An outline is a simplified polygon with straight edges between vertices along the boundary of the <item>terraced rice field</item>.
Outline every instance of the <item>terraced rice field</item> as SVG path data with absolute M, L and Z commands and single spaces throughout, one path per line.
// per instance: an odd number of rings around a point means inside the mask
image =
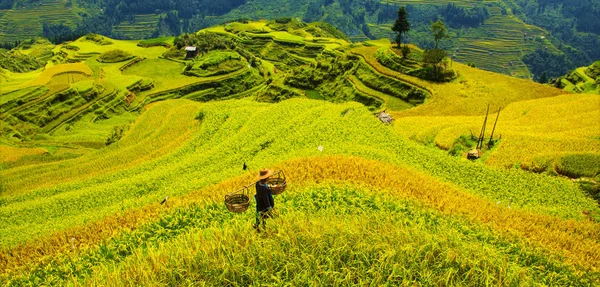
M 473 63 L 478 67 L 486 70 L 509 75 L 520 78 L 532 78 L 527 66 L 521 60 L 522 56 L 539 48 L 556 49 L 548 40 L 544 38 L 547 34 L 543 29 L 525 23 L 508 10 L 506 14 L 502 14 L 502 9 L 499 1 L 475 1 L 465 0 L 463 1 L 425 1 L 389 1 L 403 5 L 446 5 L 450 3 L 465 7 L 473 7 L 477 4 L 486 3 L 486 7 L 491 17 L 486 20 L 482 26 L 471 28 L 451 29 L 453 41 L 457 45 L 448 50 L 448 54 L 456 61 L 464 63 Z M 369 25 L 379 35 L 393 36 L 389 31 L 391 24 Z
M 487 103 L 491 105 L 492 119 L 488 122 L 486 137 L 490 136 L 496 111 L 502 107 L 500 119 L 495 135 L 495 139 L 502 138 L 501 143 L 484 160 L 486 164 L 504 168 L 520 167 L 530 169 L 550 161 L 556 161 L 563 156 L 575 153 L 600 153 L 600 147 L 597 142 L 597 134 L 600 115 L 600 98 L 596 95 L 566 95 L 560 90 L 540 85 L 532 85 L 527 81 L 477 70 L 454 62 L 454 67 L 461 76 L 458 80 L 443 84 L 434 84 L 394 71 L 381 65 L 374 56 L 384 43 L 379 43 L 380 46 L 355 48 L 350 51 L 360 56 L 382 76 L 403 80 L 428 90 L 432 95 L 425 104 L 410 109 L 397 111 L 390 107 L 391 114 L 399 119 L 395 129 L 402 136 L 446 150 L 451 149 L 459 137 L 477 135 L 481 128 Z
M 135 14 L 134 17 L 134 21 L 131 22 L 127 21 L 122 22 L 113 28 L 114 33 L 120 34 L 129 39 L 145 39 L 150 37 L 156 28 L 159 20 L 159 15 L 151 14 Z
M 580 67 L 570 72 L 566 75 L 562 77 L 558 78 L 564 90 L 575 93 L 593 93 L 597 94 L 600 93 L 600 80 L 594 79 L 585 72 L 592 68 L 591 67 Z
M 365 94 L 381 99 L 385 102 L 385 106 L 391 111 L 398 111 L 408 109 L 413 107 L 412 105 L 395 97 L 370 88 L 366 86 L 358 79 L 354 76 L 350 76 L 349 79 L 357 90 Z
M 450 158 L 442 152 L 405 140 L 380 123 L 359 103 L 334 104 L 304 99 L 293 99 L 276 105 L 256 103 L 250 100 L 216 102 L 203 104 L 184 100 L 165 101 L 149 107 L 117 146 L 70 161 L 60 171 L 51 167 L 62 163 L 17 168 L 2 172 L 9 179 L 2 209 L 6 232 L 1 235 L 3 248 L 12 248 L 10 253 L 2 253 L 4 271 L 0 278 L 16 284 L 31 281 L 52 284 L 75 280 L 83 284 L 144 285 L 166 280 L 186 280 L 167 271 L 176 269 L 192 282 L 206 276 L 215 284 L 251 280 L 303 280 L 303 269 L 313 270 L 321 282 L 338 282 L 328 272 L 344 272 L 352 261 L 357 271 L 344 275 L 358 282 L 418 282 L 425 280 L 434 284 L 445 282 L 544 282 L 555 285 L 573 282 L 586 285 L 597 280 L 598 252 L 597 223 L 582 218 L 581 211 L 599 209 L 569 181 L 520 171 L 505 171 Z M 233 215 L 227 212 L 221 201 L 224 194 L 253 179 L 255 174 L 243 171 L 236 165 L 242 161 L 251 166 L 270 166 L 286 170 L 293 186 L 276 200 L 280 218 L 269 222 L 269 236 L 257 235 L 251 228 L 252 214 Z M 264 278 L 244 266 L 260 264 L 267 258 L 256 248 L 264 243 L 272 246 L 271 265 L 276 278 Z M 401 272 L 401 265 L 410 270 L 409 274 L 429 274 L 393 279 L 370 270 L 374 265 L 390 272 Z M 218 276 L 212 269 L 196 267 L 217 264 L 229 272 Z M 356 260 L 327 263 L 332 256 L 350 257 Z M 52 218 L 43 225 L 35 224 L 35 217 Z M 193 118 L 200 110 L 206 115 L 201 123 Z M 278 131 L 260 129 L 279 122 Z M 169 194 L 168 206 L 157 204 Z M 40 258 L 31 255 L 42 252 L 51 256 Z M 520 265 L 515 257 L 531 259 Z M 236 275 L 240 270 L 252 277 L 246 278 Z M 28 214 L 15 224 L 17 214 Z M 457 264 L 465 264 L 460 271 L 452 269 Z M 350 107 L 355 112 L 341 116 Z M 268 148 L 260 148 L 264 142 L 271 142 Z M 322 153 L 315 147 L 324 145 Z M 93 273 L 87 266 L 96 266 Z
M 42 34 L 42 22 L 57 23 L 62 23 L 74 29 L 81 20 L 80 16 L 76 13 L 79 11 L 75 3 L 71 8 L 65 7 L 65 2 L 57 0 L 50 0 L 48 1 L 40 1 L 41 5 L 33 5 L 26 8 L 18 8 L 11 10 L 0 10 L 0 42 L 12 42 L 29 38 L 33 38 Z
M 31 86 L 26 88 L 13 91 L 3 94 L 0 98 L 0 105 L 1 105 L 13 100 L 24 99 L 30 99 L 31 95 L 34 95 L 33 98 L 37 95 L 43 94 L 47 92 L 48 89 L 44 86 Z
M 484 114 L 488 103 L 494 106 L 505 106 L 512 102 L 560 95 L 566 92 L 557 89 L 541 85 L 532 85 L 531 81 L 519 79 L 471 68 L 463 64 L 454 63 L 453 67 L 462 77 L 450 83 L 438 84 L 429 82 L 394 71 L 380 64 L 375 57 L 378 47 L 361 47 L 350 50 L 350 52 L 360 56 L 379 73 L 386 76 L 402 80 L 429 91 L 434 95 L 435 100 L 425 104 L 400 113 L 404 116 L 415 115 L 479 115 Z
M 544 31 L 536 27 L 527 25 L 520 20 L 513 16 L 505 16 L 495 15 L 488 19 L 479 29 L 480 33 L 466 33 L 459 38 L 459 44 L 455 51 L 451 51 L 453 58 L 461 62 L 473 62 L 479 67 L 483 67 L 488 70 L 500 73 L 508 74 L 515 77 L 528 78 L 531 76 L 525 64 L 521 61 L 521 57 L 525 54 L 533 51 L 537 47 L 543 45 L 541 37 L 544 35 Z
M 5 74 L 14 84 L 3 86 L 0 105 L 7 108 L 0 119 L 0 127 L 6 135 L 0 141 L 0 285 L 75 285 L 98 286 L 209 285 L 220 286 L 277 285 L 341 286 L 345 285 L 510 286 L 596 286 L 600 280 L 600 209 L 597 200 L 583 190 L 579 182 L 556 174 L 525 171 L 550 156 L 562 170 L 584 171 L 590 183 L 598 175 L 600 95 L 577 95 L 529 81 L 483 71 L 455 62 L 452 67 L 460 76 L 447 83 L 434 83 L 391 69 L 379 62 L 378 52 L 394 58 L 389 40 L 348 45 L 341 39 L 322 39 L 331 46 L 315 47 L 311 38 L 277 33 L 244 38 L 237 50 L 221 50 L 196 60 L 203 63 L 226 57 L 247 61 L 239 70 L 212 77 L 183 75 L 188 60 L 162 58 L 165 47 L 140 48 L 135 41 L 112 40 L 110 46 L 80 39 L 70 44 L 80 49 L 68 56 L 87 55 L 81 62 L 57 65 L 23 75 Z M 261 232 L 256 232 L 253 200 L 247 213 L 231 214 L 223 204 L 224 195 L 254 182 L 261 167 L 285 171 L 288 189 L 275 197 L 275 215 Z M 496 132 L 502 139 L 477 162 L 447 153 L 457 137 L 479 129 L 489 103 L 494 111 L 503 106 Z M 99 63 L 97 55 L 118 48 L 144 60 L 122 70 L 127 63 Z M 396 120 L 384 125 L 374 114 L 385 108 Z M 244 35 L 218 27 L 210 30 L 241 39 Z M 351 96 L 325 101 L 329 89 Z M 406 70 L 419 69 L 419 63 L 404 62 Z M 368 100 L 375 98 L 384 104 L 375 108 Z M 239 29 L 253 29 L 265 23 L 255 23 Z M 477 47 L 488 45 L 489 40 L 481 38 Z M 313 90 L 306 84 L 321 81 Z

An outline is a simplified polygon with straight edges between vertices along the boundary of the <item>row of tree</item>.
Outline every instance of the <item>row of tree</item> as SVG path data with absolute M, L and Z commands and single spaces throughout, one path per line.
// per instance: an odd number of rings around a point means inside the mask
M 422 15 L 418 14 L 417 16 L 413 15 L 413 19 L 422 18 L 426 19 L 418 19 L 425 22 L 437 18 L 442 18 L 451 27 L 475 27 L 483 24 L 485 20 L 489 18 L 490 14 L 486 6 L 480 5 L 471 8 L 458 6 L 450 2 L 447 6 L 434 6 L 426 13 Z M 396 19 L 396 14 L 399 8 L 399 6 L 382 4 L 379 8 L 377 14 L 377 23 L 382 24 L 390 21 Z M 416 5 L 407 5 L 404 10 L 411 11 L 417 10 Z M 427 19 L 428 18 L 435 18 L 433 19 Z
M 10 50 L 18 46 L 22 42 L 18 40 L 13 42 L 8 42 L 0 43 L 0 48 L 8 50 Z
M 404 6 L 399 8 L 397 18 L 393 25 L 391 29 L 396 33 L 395 42 L 400 46 L 402 42 L 402 36 L 410 31 L 410 23 L 408 19 L 408 12 Z M 448 38 L 449 36 L 447 28 L 446 29 L 445 24 L 440 18 L 435 22 L 431 21 L 431 30 L 433 34 L 435 47 L 434 46 L 434 50 L 438 48 L 438 44 L 441 39 Z
M 445 8 L 440 9 L 440 14 L 448 24 L 454 27 L 475 27 L 483 24 L 485 20 L 489 18 L 490 14 L 485 6 L 479 6 L 468 8 L 458 6 L 453 3 L 449 3 Z
M 176 1 L 171 0 L 167 1 L 163 0 L 103 0 L 101 5 L 105 7 L 105 14 L 120 21 L 124 19 L 127 15 L 159 13 L 170 11 L 176 11 L 178 16 L 184 19 L 190 19 L 195 15 L 199 14 L 206 15 L 222 15 L 245 3 L 247 0 L 198 0 Z M 87 2 L 92 0 L 83 0 Z
M 446 76 L 444 74 L 446 68 L 445 59 L 447 58 L 447 54 L 445 50 L 438 48 L 438 45 L 441 39 L 449 38 L 449 34 L 444 22 L 440 18 L 435 22 L 431 21 L 431 30 L 434 40 L 434 49 L 428 49 L 424 51 L 422 61 L 424 65 L 431 68 L 431 73 L 427 72 L 427 75 L 422 75 L 422 77 L 432 80 L 441 81 L 445 80 Z M 399 8 L 396 19 L 392 27 L 392 31 L 396 32 L 395 42 L 401 50 L 404 59 L 410 54 L 410 50 L 407 45 L 402 46 L 402 36 L 410 31 L 410 23 L 408 19 L 408 12 L 404 6 Z

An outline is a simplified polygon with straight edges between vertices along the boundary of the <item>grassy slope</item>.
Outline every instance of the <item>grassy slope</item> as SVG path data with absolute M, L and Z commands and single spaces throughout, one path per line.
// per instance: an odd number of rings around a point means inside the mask
M 485 1 L 487 7 L 491 17 L 480 27 L 464 29 L 450 29 L 453 46 L 449 48 L 449 54 L 459 61 L 466 63 L 474 63 L 479 67 L 486 70 L 522 78 L 530 78 L 531 75 L 526 65 L 522 62 L 521 57 L 525 54 L 543 46 L 554 48 L 550 41 L 541 37 L 547 34 L 544 30 L 536 26 L 526 24 L 509 10 L 506 15 L 501 14 L 502 1 Z M 277 7 L 270 7 L 274 6 L 272 0 L 261 0 L 248 3 L 223 16 L 224 19 L 230 20 L 242 18 L 262 19 L 274 17 L 271 15 L 294 17 L 302 17 L 308 2 L 302 1 L 291 6 L 287 3 L 277 3 Z M 482 1 L 467 0 L 461 1 L 401 1 L 389 1 L 385 3 L 395 3 L 401 5 L 429 5 L 444 6 L 451 2 L 462 7 L 469 8 L 480 5 Z M 372 33 L 376 37 L 383 37 L 394 38 L 391 29 L 392 22 L 379 25 L 371 21 L 377 20 L 368 18 L 369 25 Z M 527 33 L 527 40 L 522 36 Z M 302 9 L 296 7 L 301 5 Z
M 501 111 L 498 124 L 495 131 L 495 138 L 502 137 L 501 144 L 485 159 L 486 164 L 500 167 L 525 166 L 531 166 L 536 158 L 546 156 L 555 159 L 565 154 L 589 152 L 599 154 L 600 150 L 596 137 L 600 126 L 598 122 L 600 99 L 597 95 L 566 95 L 552 98 L 511 103 Z M 421 142 L 434 144 L 439 147 L 445 149 L 452 148 L 454 141 L 460 136 L 478 132 L 484 120 L 484 116 L 421 116 L 401 118 L 396 126 L 396 131 L 405 136 L 413 138 Z M 491 116 L 488 121 L 486 136 L 490 136 L 497 110 L 492 110 Z
M 524 23 L 508 9 L 508 15 L 501 15 L 501 1 L 486 1 L 492 16 L 483 26 L 471 29 L 456 29 L 452 31 L 457 50 L 451 49 L 455 59 L 464 62 L 474 63 L 481 68 L 518 77 L 527 78 L 531 76 L 526 66 L 521 60 L 523 54 L 544 46 L 553 47 L 549 41 L 540 37 L 547 34 L 543 29 Z M 59 1 L 43 1 L 42 6 L 33 6 L 22 9 L 0 11 L 0 42 L 27 38 L 41 35 L 41 21 L 48 21 L 52 23 L 64 22 L 68 26 L 74 28 L 81 18 L 76 13 L 82 9 L 76 6 L 72 8 L 64 8 L 64 3 Z M 233 10 L 227 14 L 213 19 L 209 16 L 207 21 L 224 21 L 242 18 L 263 19 L 285 16 L 298 18 L 302 17 L 307 8 L 309 1 L 279 1 L 275 2 L 269 1 L 252 1 Z M 151 14 L 134 15 L 133 22 L 125 21 L 114 26 L 114 32 L 135 39 L 148 38 L 157 26 L 159 15 Z M 391 1 L 387 3 L 397 3 L 401 5 L 445 5 L 450 2 L 465 7 L 473 7 L 482 1 L 466 1 Z M 391 23 L 379 25 L 370 23 L 373 34 L 378 37 L 391 36 L 390 27 Z M 527 40 L 522 36 L 525 31 L 528 35 Z
M 471 28 L 450 28 L 450 33 L 452 45 L 448 51 L 453 58 L 464 63 L 473 63 L 478 67 L 486 70 L 522 78 L 528 78 L 532 76 L 527 67 L 521 60 L 522 56 L 539 48 L 545 47 L 555 49 L 552 43 L 548 39 L 541 37 L 548 34 L 542 28 L 524 23 L 508 9 L 506 16 L 501 13 L 503 5 L 502 1 L 485 1 L 487 7 L 491 17 L 485 21 L 482 26 Z M 405 1 L 389 1 L 403 5 L 439 5 L 444 6 L 451 2 L 462 7 L 469 8 L 480 5 L 482 1 Z M 372 29 L 375 35 L 392 37 L 390 30 L 392 22 L 380 25 L 372 24 Z M 528 37 L 523 37 L 526 32 Z M 423 37 L 422 33 L 418 37 Z
M 579 252 L 590 252 L 588 244 L 598 244 L 595 235 L 579 243 L 570 242 L 598 227 L 596 222 L 578 220 L 583 209 L 598 211 L 597 207 L 582 195 L 572 183 L 560 179 L 520 172 L 495 170 L 460 159 L 450 158 L 439 151 L 408 142 L 377 122 L 366 109 L 356 104 L 331 104 L 309 100 L 290 100 L 277 105 L 259 104 L 249 101 L 232 101 L 202 104 L 185 101 L 169 101 L 155 105 L 145 112 L 117 147 L 61 163 L 31 166 L 9 170 L 3 173 L 9 184 L 2 208 L 3 241 L 4 248 L 26 241 L 35 243 L 51 234 L 61 233 L 116 214 L 142 208 L 168 195 L 184 205 L 190 204 L 190 192 L 197 193 L 198 204 L 225 216 L 225 207 L 208 207 L 213 202 L 219 202 L 224 194 L 252 177 L 248 174 L 229 185 L 214 189 L 210 185 L 244 174 L 238 166 L 244 160 L 252 167 L 275 165 L 288 171 L 291 182 L 297 188 L 309 183 L 331 180 L 362 183 L 371 189 L 389 190 L 390 194 L 418 202 L 445 214 L 455 214 L 463 224 L 483 224 L 496 236 L 507 236 L 512 243 L 530 239 L 551 254 L 566 256 L 569 270 L 596 268 L 594 261 L 600 254 L 582 258 Z M 309 213 L 293 200 L 289 204 L 281 201 L 282 211 L 297 212 L 291 218 L 302 217 Z M 303 226 L 302 222 L 289 223 L 277 227 L 285 234 Z M 439 244 L 441 237 L 424 235 L 426 244 Z M 420 268 L 422 272 L 433 272 L 431 280 L 440 280 L 433 266 Z M 203 123 L 197 123 L 193 118 L 200 109 L 206 114 Z M 575 226 L 571 231 L 554 229 L 567 222 Z M 543 275 L 528 268 L 524 273 L 535 278 Z M 81 240 L 94 235 L 68 232 Z M 54 218 L 42 225 L 35 222 L 38 217 Z M 391 247 L 376 246 L 381 257 Z M 349 106 L 356 110 L 348 116 L 340 116 Z M 476 258 L 457 254 L 458 258 L 471 262 Z M 368 221 L 378 214 L 364 214 L 364 220 Z M 516 224 L 526 217 L 532 225 Z M 309 250 L 298 245 L 300 257 Z M 586 280 L 586 275 L 574 275 L 575 280 Z M 340 224 L 356 225 L 341 217 Z M 209 239 L 212 244 L 222 244 L 220 239 Z M 315 147 L 320 144 L 325 147 L 322 154 Z M 233 259 L 231 268 L 243 262 Z M 278 123 L 277 130 L 264 129 Z M 235 227 L 247 231 L 240 221 Z M 408 225 L 419 224 L 420 216 Z M 310 229 L 300 234 L 311 235 Z M 266 148 L 262 147 L 266 141 L 271 144 Z M 170 115 L 167 119 L 156 115 Z M 156 130 L 157 120 L 162 126 Z M 367 241 L 359 240 L 359 247 Z M 105 276 L 113 276 L 108 269 Z M 361 247 L 359 252 L 369 252 Z M 546 222 L 554 222 L 549 228 Z M 561 242 L 557 248 L 555 239 Z M 389 234 L 392 239 L 399 235 Z M 506 202 L 496 206 L 497 201 Z
M 493 167 L 529 160 L 531 155 L 583 151 L 597 154 L 598 97 L 593 95 L 564 95 L 562 91 L 526 81 L 482 71 L 453 63 L 461 77 L 451 83 L 434 84 L 387 69 L 375 60 L 376 50 L 389 47 L 389 42 L 377 41 L 375 47 L 343 47 L 343 40 L 328 39 L 329 51 L 341 46 L 389 84 L 397 79 L 431 92 L 425 104 L 407 110 L 391 111 L 397 121 L 391 126 L 382 125 L 367 108 L 357 103 L 336 104 L 308 99 L 294 99 L 275 104 L 256 103 L 252 98 L 205 103 L 183 100 L 167 100 L 142 107 L 141 114 L 126 112 L 98 122 L 93 111 L 69 126 L 62 126 L 34 149 L 0 146 L 18 156 L 0 160 L 11 164 L 0 170 L 2 192 L 0 196 L 0 271 L 0 282 L 8 284 L 55 284 L 126 285 L 181 284 L 203 281 L 213 285 L 291 282 L 295 284 L 392 284 L 467 285 L 498 284 L 593 285 L 600 279 L 599 207 L 572 182 L 563 178 Z M 72 44 L 80 50 L 67 52 L 69 58 L 85 56 L 84 63 L 54 66 L 24 75 L 8 74 L 12 84 L 4 90 L 24 93 L 54 81 L 59 71 L 81 71 L 90 77 L 67 86 L 87 90 L 92 82 L 120 91 L 139 80 L 155 82 L 151 93 L 188 84 L 189 78 L 179 74 L 183 64 L 159 59 L 165 47 L 139 48 L 134 41 L 116 41 L 104 46 L 80 39 Z M 269 222 L 269 236 L 257 235 L 251 229 L 252 211 L 238 216 L 228 213 L 222 203 L 223 195 L 251 182 L 260 167 L 282 168 L 288 173 L 289 189 L 276 199 L 280 217 Z M 485 159 L 486 165 L 448 156 L 445 151 L 415 142 L 431 138 L 442 147 L 470 129 L 478 129 L 487 104 L 506 107 L 496 132 L 504 135 L 500 145 Z M 68 145 L 78 141 L 103 141 L 114 126 L 129 126 L 118 143 L 96 150 L 82 150 L 80 155 L 64 155 Z M 96 61 L 97 54 L 118 48 L 147 59 L 121 73 L 123 63 L 103 64 Z M 348 80 L 361 92 L 389 100 L 391 96 L 374 89 L 352 76 Z M 108 110 L 110 105 L 122 106 L 123 93 L 96 110 Z M 48 150 L 58 160 L 42 161 L 34 155 Z M 286 72 L 275 72 L 272 61 L 262 60 L 278 81 Z M 271 33 L 281 40 L 302 40 L 298 35 Z M 261 252 L 263 244 L 271 246 L 272 253 Z M 532 136 L 544 145 L 529 144 Z M 206 80 L 225 81 L 229 75 Z M 241 171 L 244 161 L 252 171 Z M 157 204 L 168 195 L 167 205 Z M 223 28 L 212 28 L 216 32 L 227 33 Z M 203 120 L 194 119 L 201 110 Z
M 576 69 L 572 71 L 568 74 L 555 80 L 553 85 L 562 87 L 566 91 L 577 93 L 581 93 L 600 94 L 600 82 L 597 76 L 595 78 L 590 76 L 591 75 L 598 75 L 598 71 L 600 71 L 600 61 L 597 61 L 588 67 L 581 67 Z
M 500 167 L 520 166 L 529 168 L 535 165 L 534 161 L 541 157 L 549 157 L 555 160 L 566 154 L 573 153 L 600 153 L 597 141 L 599 126 L 600 97 L 593 95 L 566 95 L 560 90 L 531 82 L 471 68 L 459 63 L 454 63 L 454 69 L 460 74 L 459 78 L 451 83 L 441 84 L 432 84 L 391 70 L 381 65 L 374 57 L 375 51 L 386 44 L 381 42 L 379 46 L 358 48 L 350 51 L 361 56 L 378 71 L 388 76 L 401 78 L 428 89 L 434 94 L 427 104 L 391 114 L 399 118 L 399 124 L 395 126 L 397 132 L 405 136 L 427 144 L 434 144 L 443 149 L 450 149 L 456 139 L 462 135 L 479 134 L 488 103 L 493 117 L 488 121 L 486 137 L 490 136 L 496 111 L 502 107 L 499 123 L 495 132 L 495 138 L 502 137 L 501 145 L 492 151 L 485 160 L 487 164 Z

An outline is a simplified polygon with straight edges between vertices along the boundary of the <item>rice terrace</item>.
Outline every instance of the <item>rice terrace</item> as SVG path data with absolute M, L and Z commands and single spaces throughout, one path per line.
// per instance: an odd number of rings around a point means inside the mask
M 33 3 L 0 0 L 0 69 L 0 286 L 600 286 L 600 62 L 579 37 L 598 37 L 600 29 L 582 19 L 568 40 L 544 19 L 571 11 L 565 1 L 384 1 L 350 0 L 298 1 L 301 18 L 288 1 L 190 1 L 205 12 L 185 14 L 186 8 L 142 8 L 143 1 L 42 1 Z M 409 28 L 401 22 L 403 13 L 421 17 L 437 16 L 436 21 L 412 20 Z M 459 15 L 480 23 L 472 27 L 453 26 Z M 550 61 L 546 54 L 560 52 L 563 60 Z M 569 69 L 555 75 L 549 71 L 560 65 Z M 393 8 L 394 20 L 383 17 Z

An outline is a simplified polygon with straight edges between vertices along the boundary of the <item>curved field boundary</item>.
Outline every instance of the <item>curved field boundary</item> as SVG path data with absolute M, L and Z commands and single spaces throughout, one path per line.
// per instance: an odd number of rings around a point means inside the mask
M 369 70 L 373 75 L 385 78 L 394 81 L 399 82 L 404 86 L 406 86 L 402 88 L 404 88 L 408 87 L 417 90 L 421 90 L 419 91 L 426 95 L 425 96 L 424 100 L 428 99 L 426 98 L 430 98 L 434 95 L 427 89 L 424 89 L 419 86 L 413 85 L 412 83 L 404 81 L 404 80 L 399 77 L 395 77 L 392 75 L 383 74 L 381 73 L 376 69 L 372 66 L 368 64 L 363 60 L 361 60 L 361 64 L 365 67 L 364 68 Z M 358 74 L 357 78 L 358 78 L 362 77 L 357 73 Z M 374 89 L 376 85 L 373 85 L 372 89 Z M 359 70 L 363 67 L 359 66 Z
M 46 86 L 40 85 L 38 86 L 33 86 L 8 92 L 0 95 L 0 106 L 1 106 L 11 101 L 15 100 L 15 101 L 20 99 L 23 100 L 32 100 L 29 98 L 39 96 L 47 92 L 48 91 L 41 91 L 48 88 L 44 87 Z
M 93 74 L 82 71 L 63 71 L 65 72 L 60 72 L 53 75 L 52 78 L 56 77 L 57 76 L 63 75 L 76 74 L 82 75 L 88 77 L 92 75 Z
M 93 100 L 80 107 L 70 111 L 70 112 L 62 116 L 58 119 L 46 125 L 41 131 L 43 133 L 51 133 L 64 124 L 79 114 L 90 108 L 91 106 L 99 101 L 111 96 L 115 96 L 117 93 L 116 87 L 110 86 L 110 88 L 104 91 L 103 95 L 97 97 Z
M 365 94 L 379 99 L 385 102 L 386 107 L 391 110 L 395 111 L 407 109 L 414 107 L 413 105 L 395 97 L 385 94 L 367 87 L 359 80 L 353 75 L 348 76 L 348 80 L 356 90 Z
M 225 36 L 231 37 L 237 40 L 238 41 L 242 42 L 245 40 L 238 35 L 230 32 L 228 32 L 221 28 L 223 27 L 214 27 L 212 28 L 208 28 L 204 30 L 201 31 L 203 32 L 212 33 Z M 218 29 L 222 29 L 223 30 L 218 30 Z
M 306 64 L 311 63 L 316 63 L 316 60 L 312 58 L 309 58 L 298 55 L 292 52 L 291 52 L 287 54 L 294 58 Z
M 146 95 L 145 98 L 154 98 L 173 93 L 175 93 L 181 90 L 193 88 L 198 85 L 221 81 L 241 75 L 250 71 L 250 68 L 245 67 L 232 73 L 224 75 L 220 75 L 216 77 L 210 78 L 205 79 L 194 83 L 176 88 L 171 89 L 157 92 Z M 134 109 L 145 103 L 142 100 Z
M 268 39 L 272 41 L 275 40 L 276 37 L 273 35 L 269 33 L 261 34 L 257 34 L 249 32 L 244 32 L 244 35 L 252 39 L 259 39 L 263 40 L 264 39 Z
M 120 71 L 123 72 L 132 66 L 146 59 L 145 57 L 136 57 L 130 61 L 119 68 Z
M 47 92 L 37 97 L 31 101 L 29 101 L 20 106 L 18 106 L 10 110 L 6 111 L 6 114 L 19 112 L 23 110 L 39 103 L 58 93 L 68 90 L 70 88 L 70 84 L 60 84 L 58 85 L 47 85 L 51 88 Z M 92 73 L 87 73 L 83 71 L 62 71 L 53 75 L 50 81 L 57 76 L 73 74 L 84 75 L 82 76 L 89 77 Z
M 27 102 L 20 106 L 14 108 L 10 110 L 5 113 L 7 115 L 10 113 L 14 113 L 19 112 L 31 106 L 39 103 L 45 100 L 49 97 L 55 94 L 68 90 L 71 87 L 68 85 L 63 85 L 58 87 L 58 88 L 54 90 L 50 90 L 31 101 Z
M 373 65 L 372 62 L 379 64 L 370 52 L 365 52 L 356 48 L 349 51 L 351 54 L 359 56 L 364 63 L 379 74 L 383 76 L 394 78 L 412 85 L 416 87 L 424 90 L 428 92 L 432 96 L 436 93 L 429 87 L 429 83 L 425 81 L 418 78 L 402 74 L 396 72 L 392 73 L 390 69 L 382 66 L 383 65 Z M 367 59 L 367 57 L 373 57 L 373 59 Z
M 51 67 L 42 72 L 38 78 L 31 84 L 37 83 L 41 85 L 45 85 L 56 75 L 67 73 L 81 73 L 87 76 L 91 76 L 93 73 L 92 69 L 88 66 L 82 63 L 72 63 L 68 64 L 62 64 Z
M 85 178 L 118 172 L 145 162 L 154 160 L 161 156 L 172 152 L 189 138 L 198 127 L 198 123 L 194 118 L 200 104 L 195 101 L 178 101 L 166 102 L 159 107 L 148 109 L 131 127 L 120 140 L 127 147 L 115 148 L 107 148 L 99 151 L 93 156 L 94 160 L 78 158 L 66 161 L 70 164 L 75 164 L 81 172 L 77 173 L 70 172 L 62 173 L 55 163 L 45 163 L 33 166 L 19 167 L 2 172 L 2 177 L 17 179 L 25 177 L 29 179 L 18 184 L 14 182 L 12 192 L 9 181 L 7 185 L 7 192 L 2 196 L 10 196 L 25 192 L 34 188 L 48 187 L 57 184 L 71 182 Z M 148 128 L 139 128 L 140 125 Z
M 221 99 L 222 100 L 237 99 L 246 97 L 267 87 L 268 85 L 264 82 L 258 85 L 257 85 L 251 89 L 243 92 L 226 97 Z

